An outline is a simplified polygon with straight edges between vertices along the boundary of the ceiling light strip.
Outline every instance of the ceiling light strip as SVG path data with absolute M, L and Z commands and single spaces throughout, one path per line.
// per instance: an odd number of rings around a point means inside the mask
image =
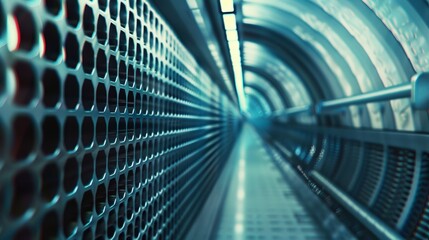
M 219 0 L 221 9 L 223 22 L 231 60 L 232 64 L 237 94 L 241 111 L 245 111 L 247 107 L 244 88 L 244 81 L 242 66 L 241 50 L 238 31 L 237 28 L 237 21 L 235 12 L 234 7 L 234 0 Z

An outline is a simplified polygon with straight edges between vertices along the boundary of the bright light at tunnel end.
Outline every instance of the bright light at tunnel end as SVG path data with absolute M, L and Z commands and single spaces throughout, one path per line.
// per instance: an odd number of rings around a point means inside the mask
M 234 12 L 234 0 L 220 0 L 220 4 L 223 15 L 224 28 L 228 45 L 231 61 L 232 63 L 235 82 L 238 99 L 241 111 L 245 112 L 247 107 L 245 94 L 244 89 L 242 63 L 240 43 L 237 25 L 237 21 L 236 16 Z

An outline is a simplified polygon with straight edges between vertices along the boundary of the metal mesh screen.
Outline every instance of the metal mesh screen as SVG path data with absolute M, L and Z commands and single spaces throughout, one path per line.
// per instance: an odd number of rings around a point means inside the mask
M 148 2 L 140 0 L 72 0 L 8 1 L 0 0 L 0 239 L 7 239 L 82 239 L 133 239 L 178 239 L 184 235 L 223 165 L 238 127 L 234 108 L 178 40 L 173 32 Z

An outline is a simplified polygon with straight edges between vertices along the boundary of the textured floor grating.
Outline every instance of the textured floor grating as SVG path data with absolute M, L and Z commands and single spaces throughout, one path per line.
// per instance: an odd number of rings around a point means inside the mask
M 250 126 L 244 126 L 242 140 L 238 146 L 240 149 L 240 159 L 229 188 L 220 220 L 218 231 L 215 238 L 220 240 L 233 239 L 300 239 L 304 240 L 317 239 L 325 239 L 323 234 L 304 207 L 301 204 L 290 187 L 282 177 L 278 169 L 276 168 L 263 147 L 260 138 Z

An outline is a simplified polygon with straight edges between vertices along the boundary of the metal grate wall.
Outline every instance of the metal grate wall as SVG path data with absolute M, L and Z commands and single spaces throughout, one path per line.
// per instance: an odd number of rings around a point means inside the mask
M 347 207 L 343 208 L 340 197 L 332 197 L 332 191 L 328 192 L 329 186 L 320 181 L 320 176 L 326 179 L 339 191 L 343 191 L 350 201 L 356 201 L 358 206 L 369 215 L 374 215 L 375 219 L 390 227 L 393 231 L 397 231 L 400 238 L 409 239 L 428 239 L 428 233 L 428 178 L 428 157 L 427 148 L 428 136 L 420 133 L 398 132 L 340 128 L 314 128 L 296 124 L 286 129 L 274 124 L 270 130 L 274 137 L 266 139 L 272 142 L 278 151 L 283 153 L 285 160 L 291 158 L 290 162 L 299 170 L 303 172 L 302 176 L 316 194 L 323 199 L 335 212 L 336 216 L 352 230 L 358 238 L 371 239 L 379 239 L 379 236 L 370 237 L 373 231 L 359 221 L 353 220 L 353 215 L 348 213 Z M 298 154 L 311 152 L 313 148 L 319 148 L 308 162 L 308 155 Z M 320 144 L 312 140 L 317 138 Z M 325 138 L 317 137 L 321 135 Z
M 147 1 L 139 0 L 35 0 L 0 0 L 0 239 L 106 239 L 172 239 L 179 239 L 184 235 L 218 175 L 223 165 L 239 127 L 234 107 L 181 44 L 173 32 Z

